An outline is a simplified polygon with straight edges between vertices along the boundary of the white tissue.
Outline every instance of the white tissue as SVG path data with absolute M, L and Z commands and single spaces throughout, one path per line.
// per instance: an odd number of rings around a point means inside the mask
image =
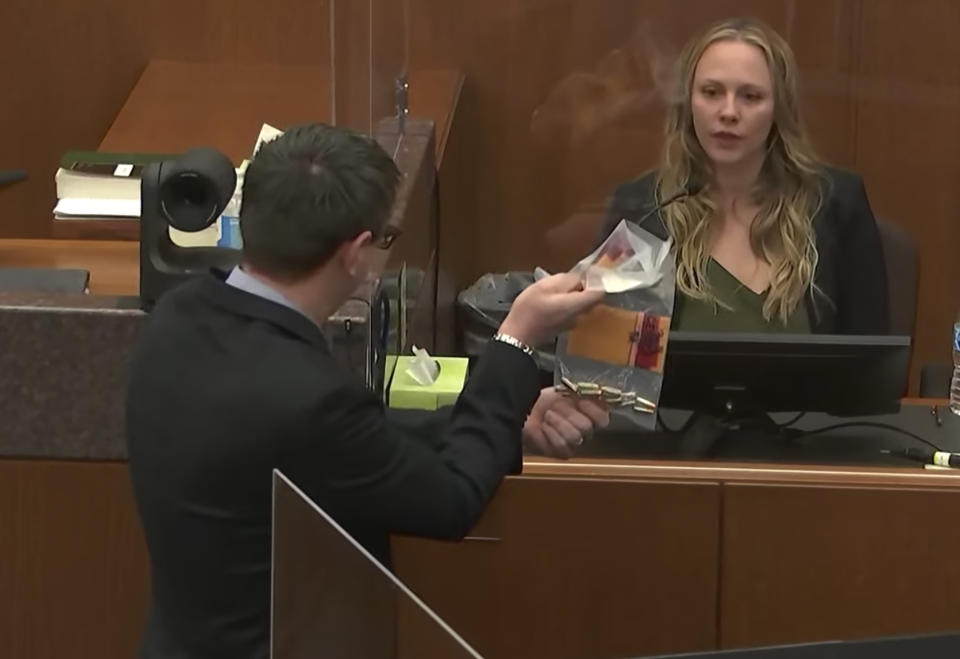
M 421 349 L 414 345 L 413 350 L 414 356 L 406 370 L 406 373 L 421 386 L 429 386 L 436 382 L 440 372 L 439 364 L 429 354 L 425 349 Z
M 636 289 L 653 287 L 659 283 L 663 275 L 662 269 L 672 246 L 672 240 L 662 240 L 632 223 L 622 219 L 609 237 L 593 252 L 575 265 L 571 272 L 580 274 L 587 290 L 600 290 L 614 294 Z M 612 267 L 596 264 L 607 251 L 614 246 L 632 251 L 632 255 L 618 262 Z M 538 281 L 551 275 L 539 266 L 534 269 L 534 280 Z
M 599 248 L 577 264 L 571 271 L 583 274 L 585 288 L 589 290 L 599 289 L 609 293 L 620 293 L 631 290 L 655 286 L 663 277 L 662 268 L 671 250 L 671 240 L 662 240 L 639 227 L 622 219 L 615 229 Z M 614 246 L 621 249 L 629 248 L 632 254 L 610 266 L 597 264 L 603 255 Z

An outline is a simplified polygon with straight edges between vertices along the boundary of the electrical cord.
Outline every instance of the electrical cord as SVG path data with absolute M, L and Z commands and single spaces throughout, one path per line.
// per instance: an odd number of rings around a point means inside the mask
M 932 448 L 936 451 L 943 451 L 936 444 L 916 434 L 893 425 L 876 422 L 856 421 L 841 423 L 827 426 L 807 431 L 796 430 L 796 438 L 804 438 L 838 430 L 850 428 L 873 428 L 891 431 L 911 438 Z
M 27 179 L 27 172 L 23 170 L 13 170 L 9 171 L 0 171 L 0 186 L 4 186 L 19 182 Z
M 664 421 L 659 408 L 657 408 L 656 416 L 656 420 L 659 425 L 663 430 L 669 434 L 677 434 L 681 432 L 681 429 L 677 428 L 672 428 Z
M 806 416 L 807 412 L 800 412 L 794 418 L 784 423 L 773 424 L 778 428 L 781 429 L 786 429 L 792 426 L 805 416 Z
M 834 424 L 810 430 L 804 430 L 792 429 L 794 438 L 802 439 L 838 430 L 853 428 L 871 428 L 885 430 L 897 433 L 910 438 L 927 446 L 939 452 L 944 450 L 935 444 L 921 436 L 893 425 L 876 422 L 859 421 Z M 659 409 L 657 415 L 657 421 L 660 427 L 669 434 L 678 434 L 682 430 L 678 428 L 672 428 L 665 423 Z M 775 425 L 780 429 L 787 430 L 808 413 L 802 412 L 788 422 Z
M 658 409 L 656 418 L 657 422 L 662 429 L 669 434 L 677 434 L 683 431 L 681 428 L 671 428 L 664 420 L 662 415 Z M 786 429 L 795 424 L 807 414 L 807 412 L 801 412 L 785 423 L 774 424 L 775 427 L 779 429 Z

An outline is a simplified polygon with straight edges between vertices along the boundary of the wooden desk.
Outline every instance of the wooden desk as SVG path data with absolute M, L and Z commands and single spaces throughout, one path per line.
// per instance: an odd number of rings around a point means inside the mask
M 814 467 L 792 465 L 616 460 L 575 460 L 567 462 L 527 458 L 523 476 L 508 478 L 470 537 L 459 544 L 395 537 L 394 560 L 398 575 L 485 656 L 503 658 L 537 656 L 566 657 L 621 656 L 954 630 L 960 629 L 960 570 L 955 560 L 960 528 L 942 521 L 945 513 L 960 504 L 960 471 L 931 472 L 916 468 Z
M 18 239 L 0 239 L 0 267 L 80 268 L 90 271 L 90 293 L 97 295 L 139 295 L 139 246 L 137 242 L 121 241 L 71 240 Z
M 394 538 L 394 562 L 398 575 L 485 656 L 500 659 L 515 657 L 609 657 L 774 643 L 960 629 L 960 570 L 955 561 L 960 529 L 948 523 L 948 512 L 960 505 L 960 472 L 846 467 L 622 460 L 574 460 L 566 462 L 527 457 L 524 475 L 508 478 L 467 540 L 457 543 Z M 126 470 L 122 462 L 0 459 L 0 519 L 9 520 L 0 531 L 0 583 L 11 584 L 12 594 L 0 602 L 0 639 L 12 639 L 14 656 L 55 657 L 80 647 L 108 659 L 129 657 L 139 635 L 148 593 L 146 557 Z M 403 639 L 417 632 L 402 620 L 398 631 L 402 657 Z
M 331 118 L 329 76 L 327 68 L 242 64 L 208 63 L 151 60 L 98 147 L 100 151 L 166 153 L 179 153 L 198 146 L 211 146 L 225 153 L 237 164 L 250 157 L 262 124 L 267 123 L 282 128 L 301 123 L 329 122 Z M 456 70 L 433 70 L 410 73 L 411 116 L 433 120 L 436 125 L 436 166 L 441 167 L 464 77 Z M 61 239 L 103 239 L 138 240 L 140 227 L 136 220 L 53 220 L 52 226 L 53 237 Z

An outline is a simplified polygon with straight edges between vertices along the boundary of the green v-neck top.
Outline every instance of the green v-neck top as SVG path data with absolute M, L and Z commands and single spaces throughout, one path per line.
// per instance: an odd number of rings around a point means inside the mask
M 707 278 L 717 298 L 725 303 L 727 308 L 706 301 L 689 298 L 678 291 L 671 329 L 685 331 L 703 331 L 757 333 L 771 332 L 797 334 L 811 333 L 811 328 L 805 303 L 798 304 L 785 325 L 778 317 L 772 317 L 769 321 L 764 318 L 762 310 L 768 292 L 758 294 L 745 285 L 711 257 L 707 266 Z

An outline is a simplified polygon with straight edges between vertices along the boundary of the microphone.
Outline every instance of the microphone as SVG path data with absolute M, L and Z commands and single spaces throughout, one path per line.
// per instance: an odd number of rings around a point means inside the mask
M 9 171 L 0 171 L 0 186 L 3 186 L 19 182 L 27 178 L 27 172 L 23 170 L 13 170 Z
M 913 448 L 886 450 L 881 450 L 882 453 L 895 455 L 926 464 L 930 464 L 943 467 L 947 467 L 960 468 L 960 454 L 936 450 L 936 451 Z
M 698 183 L 690 183 L 687 187 L 672 195 L 663 201 L 654 205 L 654 207 L 644 214 L 635 223 L 640 227 L 650 217 L 655 213 L 658 213 L 670 205 L 676 202 L 689 197 L 694 196 L 700 192 L 704 186 Z M 669 236 L 669 231 L 661 215 L 659 219 L 665 235 Z

